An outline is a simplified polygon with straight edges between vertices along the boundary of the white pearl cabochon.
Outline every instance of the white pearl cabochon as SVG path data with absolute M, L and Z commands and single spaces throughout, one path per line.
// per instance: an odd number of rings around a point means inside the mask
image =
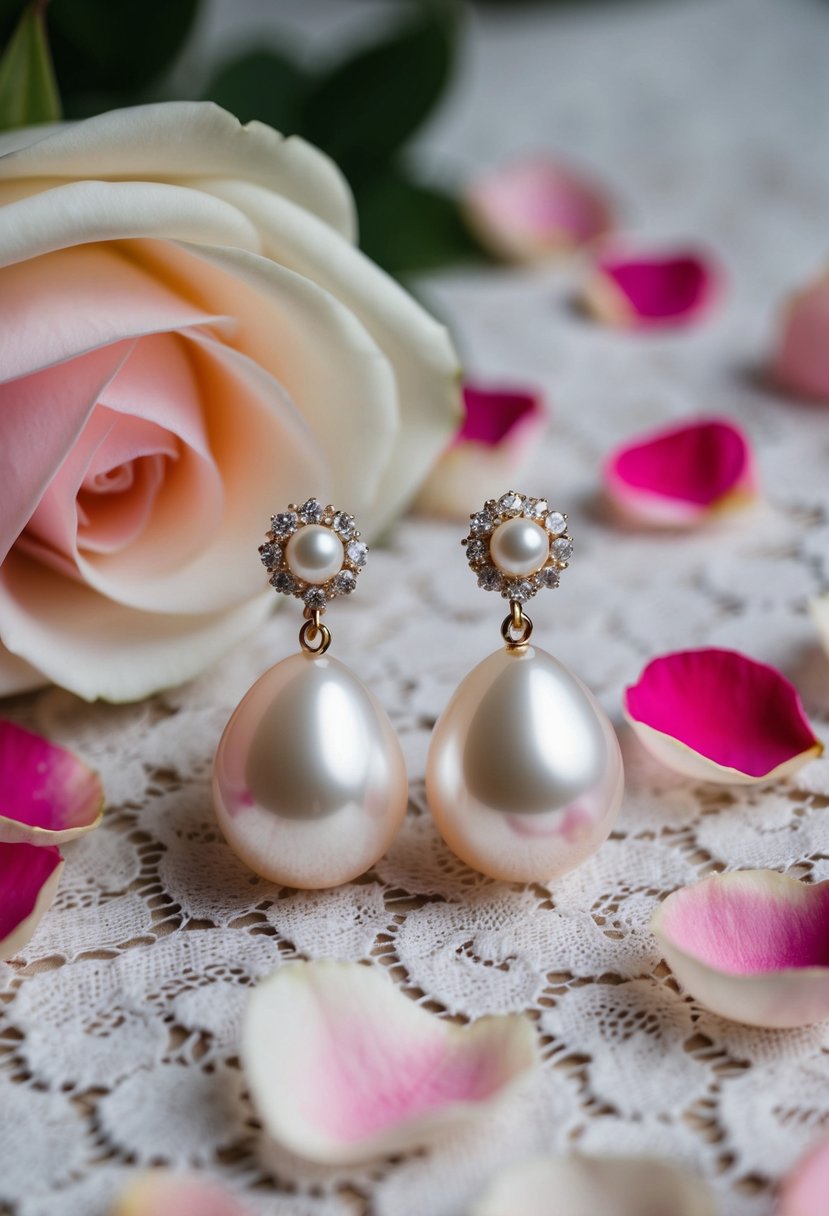
M 478 665 L 461 683 L 434 728 L 427 764 L 427 797 L 435 821 L 448 846 L 470 866 L 494 878 L 510 881 L 546 881 L 572 870 L 593 854 L 609 835 L 623 795 L 624 777 L 620 748 L 611 723 L 594 697 L 572 673 L 545 651 L 529 646 L 497 651 Z
M 251 869 L 271 881 L 307 889 L 334 887 L 364 873 L 384 854 L 402 824 L 408 801 L 407 776 L 401 746 L 385 711 L 351 670 L 334 658 L 299 653 L 282 661 L 262 675 L 237 706 L 221 738 L 214 763 L 213 792 L 218 823 L 231 848 Z

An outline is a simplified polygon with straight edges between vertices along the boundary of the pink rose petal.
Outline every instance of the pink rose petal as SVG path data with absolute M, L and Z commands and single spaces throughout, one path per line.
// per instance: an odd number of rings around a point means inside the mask
M 607 460 L 603 472 L 606 492 L 611 503 L 621 514 L 637 522 L 666 527 L 692 526 L 746 505 L 757 496 L 757 482 L 753 454 L 745 433 L 735 424 L 725 419 L 697 418 L 635 439 L 616 449 Z
M 63 862 L 59 849 L 50 846 L 40 847 L 27 843 L 5 843 L 0 843 L 0 959 L 7 960 L 15 956 L 31 939 L 41 919 L 50 906 L 56 893 Z
M 675 975 L 695 998 L 719 1015 L 753 1025 L 782 1028 L 806 1025 L 829 1018 L 829 882 L 811 885 L 768 870 L 747 870 L 716 875 L 669 895 L 657 909 L 651 926 Z
M 829 271 L 789 300 L 783 321 L 778 345 L 772 359 L 772 376 L 780 386 L 806 399 L 821 402 L 829 402 Z
M 686 325 L 700 319 L 712 304 L 719 288 L 720 275 L 710 257 L 690 251 L 677 251 L 660 254 L 627 255 L 623 253 L 609 253 L 599 258 L 584 293 L 586 307 L 597 319 L 614 326 L 642 329 Z
M 604 234 L 611 227 L 612 215 L 609 200 L 586 176 L 542 153 L 499 166 L 472 183 L 466 192 L 464 206 L 469 224 L 482 243 L 498 257 L 511 261 L 534 261 L 586 243 Z
M 231 1194 L 215 1182 L 188 1175 L 181 1175 L 162 1170 L 157 1170 L 142 1176 L 123 1193 L 113 1212 L 113 1216 L 249 1216 L 248 1210 Z
M 800 1160 L 784 1182 L 779 1199 L 778 1216 L 825 1216 L 829 1205 L 829 1137 L 822 1140 Z
M 715 1216 L 716 1209 L 713 1197 L 701 1180 L 669 1163 L 650 1158 L 574 1155 L 566 1157 L 540 1156 L 519 1163 L 497 1174 L 473 1209 L 470 1216 Z
M 380 970 L 353 964 L 315 962 L 289 964 L 257 986 L 250 1000 L 243 1029 L 241 1056 L 252 1096 L 267 1131 L 291 1151 L 314 1161 L 343 1164 L 364 1161 L 426 1143 L 458 1123 L 466 1123 L 490 1111 L 537 1062 L 535 1036 L 531 1023 L 521 1016 L 487 1017 L 465 1027 L 438 1018 L 409 1000 Z
M 104 796 L 99 777 L 71 752 L 11 722 L 0 720 L 0 843 L 60 844 L 94 828 L 101 820 Z
M 637 683 L 625 691 L 625 714 L 642 742 L 660 762 L 689 777 L 726 784 L 768 781 L 790 774 L 822 754 L 823 746 L 808 723 L 797 690 L 778 670 L 734 651 L 712 648 L 676 652 L 656 658 L 645 667 Z
M 508 386 L 487 386 L 466 384 L 463 389 L 465 412 L 459 431 L 423 486 L 417 501 L 418 508 L 426 513 L 459 519 L 468 517 L 470 503 L 500 494 L 502 486 L 518 479 L 548 418 L 540 393 L 528 388 Z

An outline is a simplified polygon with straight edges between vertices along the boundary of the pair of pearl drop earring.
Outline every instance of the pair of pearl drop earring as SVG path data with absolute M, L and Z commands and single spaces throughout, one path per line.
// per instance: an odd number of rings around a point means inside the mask
M 619 744 L 607 716 L 586 687 L 550 654 L 529 644 L 533 626 L 522 605 L 542 588 L 555 588 L 572 552 L 566 517 L 543 501 L 510 491 L 471 516 L 465 554 L 481 588 L 499 591 L 511 606 L 501 628 L 504 647 L 481 662 L 461 683 L 434 728 L 427 764 L 426 787 L 430 810 L 447 845 L 466 863 L 491 877 L 512 881 L 546 881 L 574 869 L 608 837 L 621 801 L 624 779 Z M 383 708 L 348 667 L 327 655 L 332 636 L 321 618 L 330 600 L 353 591 L 367 554 L 352 516 L 312 499 L 272 517 L 271 530 L 259 552 L 276 591 L 303 599 L 305 620 L 300 632 L 300 652 L 276 664 L 253 685 L 231 716 L 216 752 L 213 787 L 217 819 L 230 846 L 251 869 L 274 882 L 307 889 L 332 887 L 361 875 L 384 854 L 400 828 L 408 802 L 407 774 L 399 741 Z

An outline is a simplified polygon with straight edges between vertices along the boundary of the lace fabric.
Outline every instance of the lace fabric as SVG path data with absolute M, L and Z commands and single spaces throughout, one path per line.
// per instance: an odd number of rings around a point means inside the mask
M 0 969 L 0 1211 L 17 1216 L 101 1216 L 135 1170 L 159 1163 L 205 1168 L 270 1216 L 462 1216 L 493 1171 L 535 1151 L 646 1152 L 685 1162 L 710 1180 L 725 1216 L 770 1216 L 774 1183 L 829 1125 L 829 1026 L 777 1033 L 729 1024 L 680 994 L 647 928 L 651 912 L 664 894 L 717 868 L 767 866 L 816 880 L 829 878 L 829 760 L 815 762 L 788 784 L 765 788 L 695 786 L 652 764 L 620 721 L 621 693 L 652 654 L 699 644 L 731 646 L 779 666 L 797 683 L 817 729 L 829 739 L 829 669 L 805 605 L 826 584 L 829 549 L 829 411 L 803 409 L 773 395 L 754 372 L 769 347 L 778 300 L 825 257 L 829 177 L 817 115 L 829 105 L 817 6 L 780 6 L 769 0 L 700 3 L 567 16 L 566 35 L 554 36 L 554 10 L 538 9 L 513 25 L 482 18 L 475 28 L 464 97 L 430 136 L 432 151 L 462 169 L 468 158 L 507 153 L 516 139 L 577 147 L 622 185 L 650 231 L 704 235 L 729 262 L 729 293 L 716 319 L 691 332 L 648 338 L 604 332 L 568 308 L 578 271 L 567 266 L 532 273 L 444 275 L 423 290 L 453 327 L 474 374 L 540 384 L 553 402 L 554 424 L 520 485 L 568 511 L 577 551 L 560 589 L 532 602 L 535 637 L 593 687 L 621 731 L 628 789 L 615 833 L 594 859 L 551 887 L 512 888 L 471 873 L 444 848 L 425 809 L 423 773 L 430 728 L 458 681 L 499 643 L 503 602 L 476 589 L 457 544 L 464 527 L 411 519 L 371 558 L 357 596 L 330 611 L 334 650 L 383 701 L 403 739 L 411 776 L 411 812 L 393 848 L 364 879 L 324 894 L 279 890 L 248 872 L 226 848 L 213 820 L 209 780 L 213 749 L 233 705 L 265 667 L 296 649 L 297 615 L 289 606 L 201 680 L 137 706 L 86 705 L 55 688 L 11 704 L 12 716 L 77 750 L 102 773 L 110 804 L 102 828 L 66 848 L 68 860 L 55 906 L 20 959 Z M 545 1062 L 532 1086 L 507 1109 L 440 1148 L 363 1168 L 330 1171 L 298 1162 L 264 1142 L 237 1060 L 239 1021 L 251 984 L 294 957 L 368 960 L 444 1017 L 527 1010 L 537 1025 Z M 746 427 L 757 448 L 764 504 L 720 527 L 681 537 L 618 530 L 606 523 L 597 497 L 598 467 L 615 442 L 655 424 L 698 411 L 730 414 Z M 671 126 L 635 139 L 635 116 L 655 95 L 671 106 Z M 555 78 L 556 98 L 535 104 Z

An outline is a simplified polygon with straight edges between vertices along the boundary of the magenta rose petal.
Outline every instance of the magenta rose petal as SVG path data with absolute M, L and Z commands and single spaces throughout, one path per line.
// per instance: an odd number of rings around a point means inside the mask
M 713 1012 L 730 1019 L 752 1025 L 775 1028 L 798 1027 L 829 1019 L 829 881 L 811 885 L 769 870 L 745 870 L 715 875 L 670 894 L 655 911 L 651 926 L 676 977 L 693 997 Z
M 491 1113 L 537 1065 L 536 1035 L 530 1021 L 522 1015 L 483 1017 L 467 1027 L 446 1021 L 415 1004 L 377 968 L 329 962 L 289 963 L 256 987 L 249 1001 L 242 1032 L 241 1057 L 252 1097 L 267 1134 L 303 1158 L 327 1164 L 352 1164 L 421 1146 Z
M 642 329 L 688 325 L 700 319 L 715 301 L 721 276 L 710 257 L 690 251 L 674 251 L 669 253 L 630 255 L 619 253 L 608 253 L 597 260 L 592 275 L 585 286 L 584 300 L 588 309 L 598 320 L 616 327 Z
M 209 1180 L 159 1169 L 142 1175 L 123 1192 L 115 1208 L 113 1216 L 248 1216 L 249 1210 L 219 1184 Z
M 779 1199 L 778 1216 L 825 1216 L 829 1191 L 829 1138 L 824 1138 L 800 1160 L 784 1181 Z
M 459 431 L 423 486 L 417 501 L 418 508 L 427 513 L 453 518 L 467 518 L 469 511 L 469 503 L 499 494 L 504 484 L 519 479 L 534 444 L 547 424 L 548 416 L 541 393 L 528 387 L 466 384 L 463 388 L 464 416 Z
M 59 849 L 51 846 L 40 847 L 27 843 L 4 843 L 0 844 L 0 959 L 5 961 L 14 957 L 29 941 L 54 900 L 63 863 Z
M 823 752 L 823 745 L 812 730 L 796 689 L 778 670 L 734 651 L 710 647 L 667 654 L 650 661 L 635 684 L 625 689 L 625 715 L 645 747 L 664 765 L 690 778 L 726 784 L 768 782 L 793 773 Z
M 25 842 L 36 845 L 64 843 L 92 829 L 99 823 L 103 813 L 104 793 L 99 777 L 71 752 L 11 722 L 0 720 L 0 842 L 11 843 Z
M 546 154 L 535 154 L 497 167 L 473 182 L 465 193 L 464 208 L 469 224 L 483 245 L 502 260 L 532 262 L 584 244 L 606 233 L 612 225 L 612 207 L 604 192 L 585 175 Z
M 717 418 L 697 418 L 632 439 L 616 449 L 606 461 L 603 472 L 605 490 L 609 500 L 620 514 L 633 521 L 651 526 L 690 527 L 748 505 L 757 498 L 758 487 L 753 452 L 747 436 L 734 422 Z
M 829 402 L 829 271 L 791 298 L 787 306 L 777 346 L 772 358 L 772 377 L 780 387 L 806 399 L 819 402 Z

